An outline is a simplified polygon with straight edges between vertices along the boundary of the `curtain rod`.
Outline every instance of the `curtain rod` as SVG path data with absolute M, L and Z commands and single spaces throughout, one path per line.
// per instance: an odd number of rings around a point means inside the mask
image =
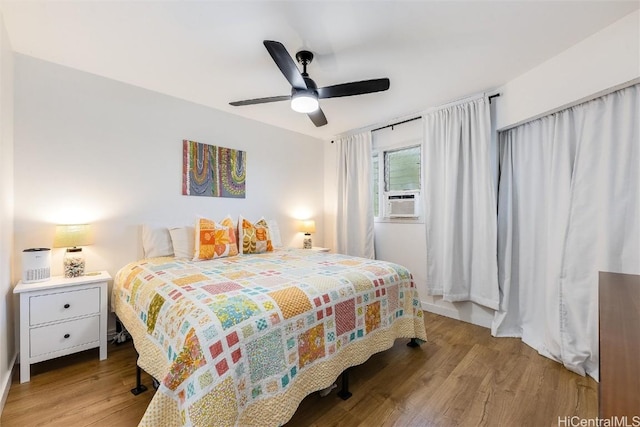
M 371 130 L 370 132 L 378 131 L 387 128 L 391 127 L 392 128 L 395 126 L 410 122 L 422 118 L 422 115 L 420 115 L 415 117 L 398 122 L 380 127 Z M 499 93 L 498 93 L 488 96 L 488 98 L 490 104 L 494 97 L 495 98 L 499 97 L 502 95 Z M 332 140 L 330 141 L 332 144 L 336 141 Z
M 421 114 L 420 116 L 415 117 L 398 122 L 384 126 L 380 127 L 370 130 L 370 132 L 372 132 L 380 130 L 387 128 L 392 127 L 409 122 L 422 118 Z M 335 141 L 336 140 L 331 140 L 332 145 Z
M 372 132 L 380 130 L 391 127 L 392 128 L 395 126 L 409 122 L 422 118 L 422 116 L 418 116 L 412 118 L 395 123 L 380 127 L 371 130 L 371 133 Z M 502 94 L 498 93 L 492 95 L 488 97 L 489 102 L 491 102 L 493 98 L 499 97 Z
M 371 132 L 372 132 L 380 130 L 391 127 L 392 128 L 395 126 L 413 121 L 422 118 L 422 116 L 419 116 L 415 117 L 398 122 L 380 127 L 371 130 Z

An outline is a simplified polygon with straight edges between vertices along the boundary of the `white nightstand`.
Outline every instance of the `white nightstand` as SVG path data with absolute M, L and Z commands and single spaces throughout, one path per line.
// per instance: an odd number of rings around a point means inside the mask
M 100 361 L 107 358 L 107 286 L 111 276 L 105 270 L 74 278 L 54 277 L 47 281 L 34 283 L 18 283 L 13 292 L 20 295 L 20 383 L 30 381 L 30 365 L 39 362 L 92 348 L 99 347 Z

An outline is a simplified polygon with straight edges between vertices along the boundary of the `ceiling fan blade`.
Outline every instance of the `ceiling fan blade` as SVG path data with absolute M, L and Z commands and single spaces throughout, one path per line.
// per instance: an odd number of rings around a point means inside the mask
M 319 99 L 320 98 L 331 98 L 349 96 L 364 94 L 388 90 L 390 86 L 390 82 L 388 78 L 382 78 L 380 79 L 375 79 L 341 84 L 320 88 L 317 89 Z
M 230 102 L 230 105 L 235 106 L 241 106 L 258 104 L 290 100 L 291 97 L 288 95 L 284 96 L 279 96 L 260 98 L 245 100 L 240 101 Z
M 292 86 L 297 89 L 307 89 L 307 86 L 296 64 L 285 48 L 281 43 L 276 41 L 264 40 L 263 43 L 274 61 L 280 70 Z
M 326 117 L 323 112 L 321 108 L 318 108 L 317 110 L 311 113 L 307 113 L 309 117 L 316 127 L 320 127 L 325 125 L 328 123 Z

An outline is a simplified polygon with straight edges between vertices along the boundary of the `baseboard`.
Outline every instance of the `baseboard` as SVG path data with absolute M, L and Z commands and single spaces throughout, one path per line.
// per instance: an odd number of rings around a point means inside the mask
M 429 312 L 469 323 L 490 329 L 493 318 L 493 311 L 482 307 L 470 302 L 462 303 L 453 303 L 452 302 L 452 307 L 447 307 L 433 303 L 422 301 L 421 302 L 422 309 Z M 460 308 L 458 309 L 453 306 L 454 304 Z
M 8 366 L 12 366 L 12 369 L 8 371 L 0 384 L 1 389 L 2 391 L 0 403 L 0 415 L 2 414 L 8 395 L 10 388 L 13 376 L 13 369 L 17 369 L 17 363 L 16 365 L 17 357 L 17 352 Z

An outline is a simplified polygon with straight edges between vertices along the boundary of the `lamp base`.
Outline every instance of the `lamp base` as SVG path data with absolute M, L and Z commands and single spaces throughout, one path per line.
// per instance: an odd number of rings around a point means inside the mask
M 303 249 L 312 249 L 312 240 L 310 234 L 305 234 L 305 236 L 303 242 Z
M 64 274 L 65 278 L 70 278 L 82 276 L 84 274 L 85 264 L 85 259 L 81 248 L 69 248 L 65 253 L 63 259 Z

